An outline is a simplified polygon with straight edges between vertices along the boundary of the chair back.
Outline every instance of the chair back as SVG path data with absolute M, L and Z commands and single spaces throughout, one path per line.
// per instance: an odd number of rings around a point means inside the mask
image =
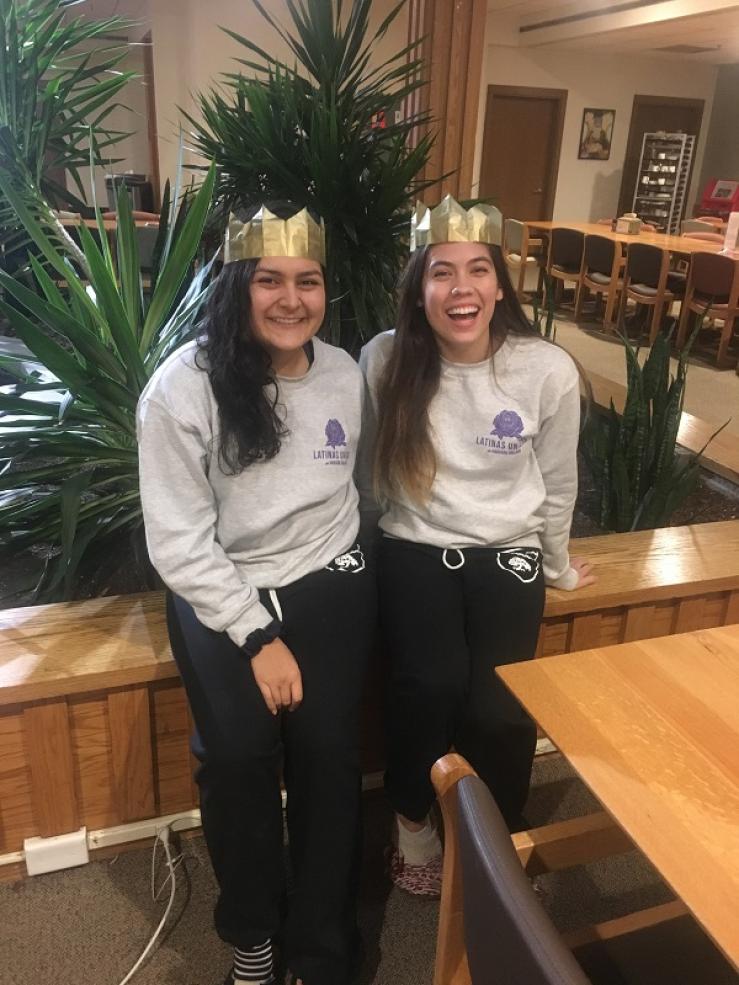
M 628 249 L 626 265 L 626 276 L 631 282 L 641 284 L 654 288 L 658 287 L 663 261 L 663 250 L 659 247 L 642 243 L 631 243 Z
M 486 785 L 476 776 L 465 776 L 457 783 L 459 848 L 462 865 L 464 934 L 472 985 L 591 985 L 539 903 L 518 859 L 506 824 Z
M 511 253 L 522 254 L 524 228 L 524 224 L 520 221 L 513 219 L 506 218 L 504 222 L 504 239 L 506 251 Z
M 612 272 L 615 252 L 617 248 L 616 241 L 597 235 L 587 235 L 585 239 L 584 256 L 584 268 L 586 272 L 595 272 L 610 276 Z
M 144 272 L 151 272 L 152 268 L 153 258 L 154 251 L 158 236 L 158 226 L 136 226 L 136 237 L 138 245 L 140 269 Z
M 699 232 L 691 232 L 689 231 L 682 234 L 685 238 L 694 239 L 707 242 L 723 243 L 725 238 L 725 237 L 717 233 Z
M 681 233 L 692 232 L 704 232 L 711 233 L 715 232 L 715 228 L 713 224 L 702 220 L 692 219 L 694 220 L 683 220 L 681 223 Z
M 552 229 L 550 261 L 551 265 L 559 267 L 569 271 L 575 272 L 579 271 L 582 261 L 584 246 L 584 232 L 560 227 Z
M 736 278 L 739 278 L 739 263 L 730 257 L 707 253 L 693 253 L 691 260 L 690 278 L 694 291 L 707 298 L 712 298 L 716 304 L 727 303 Z

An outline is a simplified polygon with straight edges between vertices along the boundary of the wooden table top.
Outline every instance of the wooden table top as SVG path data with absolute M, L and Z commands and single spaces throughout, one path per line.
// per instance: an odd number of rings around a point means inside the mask
M 554 656 L 500 668 L 497 672 L 570 762 L 611 815 L 649 859 L 728 958 L 739 968 L 739 625 Z
M 644 243 L 657 246 L 673 253 L 687 255 L 697 252 L 719 253 L 722 249 L 723 244 L 680 236 L 649 232 L 642 232 L 636 235 L 630 235 L 613 232 L 610 227 L 596 223 L 535 220 L 524 223 L 531 230 L 548 232 L 555 228 L 563 228 L 574 229 L 590 235 L 597 235 L 626 244 L 635 243 Z

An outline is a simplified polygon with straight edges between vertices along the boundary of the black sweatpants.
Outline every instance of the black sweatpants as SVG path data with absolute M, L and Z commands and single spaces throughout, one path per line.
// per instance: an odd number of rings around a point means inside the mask
M 220 890 L 215 910 L 215 926 L 222 940 L 247 949 L 279 934 L 286 903 L 280 782 L 281 766 L 287 793 L 287 818 L 294 889 L 288 901 L 284 937 L 285 958 L 292 971 L 309 985 L 346 985 L 357 942 L 356 905 L 359 860 L 361 783 L 358 744 L 359 706 L 366 661 L 373 635 L 375 617 L 374 582 L 360 551 L 353 551 L 351 564 L 332 564 L 276 592 L 282 611 L 282 639 L 296 657 L 301 673 L 305 699 L 297 710 L 271 715 L 256 684 L 249 659 L 226 635 L 204 628 L 183 598 L 168 597 L 168 625 L 172 646 L 197 726 L 192 746 L 201 763 L 197 774 L 204 834 Z M 268 592 L 260 592 L 261 601 L 272 610 Z
M 417 822 L 427 815 L 435 798 L 429 776 L 432 764 L 453 747 L 466 758 L 488 785 L 511 829 L 521 827 L 521 812 L 527 798 L 536 739 L 535 725 L 494 672 L 496 666 L 534 657 L 545 594 L 540 551 L 533 549 L 468 548 L 460 552 L 382 537 L 379 555 L 380 620 L 392 663 L 388 708 L 388 765 L 385 784 L 394 810 Z

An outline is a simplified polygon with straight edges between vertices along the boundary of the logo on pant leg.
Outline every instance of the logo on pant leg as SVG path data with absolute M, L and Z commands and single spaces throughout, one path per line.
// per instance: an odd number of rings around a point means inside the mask
M 358 544 L 353 550 L 338 556 L 334 559 L 326 566 L 326 570 L 353 573 L 359 573 L 365 569 L 365 559 L 361 549 Z
M 536 579 L 540 568 L 540 554 L 536 551 L 528 551 L 516 549 L 497 551 L 497 562 L 499 567 L 506 572 L 515 576 L 523 583 L 531 583 Z

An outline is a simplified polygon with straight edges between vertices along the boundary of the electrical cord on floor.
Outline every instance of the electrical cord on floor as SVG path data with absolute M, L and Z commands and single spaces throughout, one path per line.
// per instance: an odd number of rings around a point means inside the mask
M 170 884 L 169 897 L 164 913 L 155 931 L 136 962 L 127 974 L 118 985 L 127 985 L 139 969 L 152 950 L 160 936 L 173 907 L 176 889 L 176 870 L 182 862 L 184 857 L 182 853 L 173 858 L 170 843 L 170 837 L 174 821 L 171 822 L 157 831 L 152 852 L 151 871 L 151 894 L 154 902 L 159 901 L 168 883 Z M 167 875 L 158 889 L 155 888 L 157 847 L 161 843 L 163 848 L 167 870 Z

